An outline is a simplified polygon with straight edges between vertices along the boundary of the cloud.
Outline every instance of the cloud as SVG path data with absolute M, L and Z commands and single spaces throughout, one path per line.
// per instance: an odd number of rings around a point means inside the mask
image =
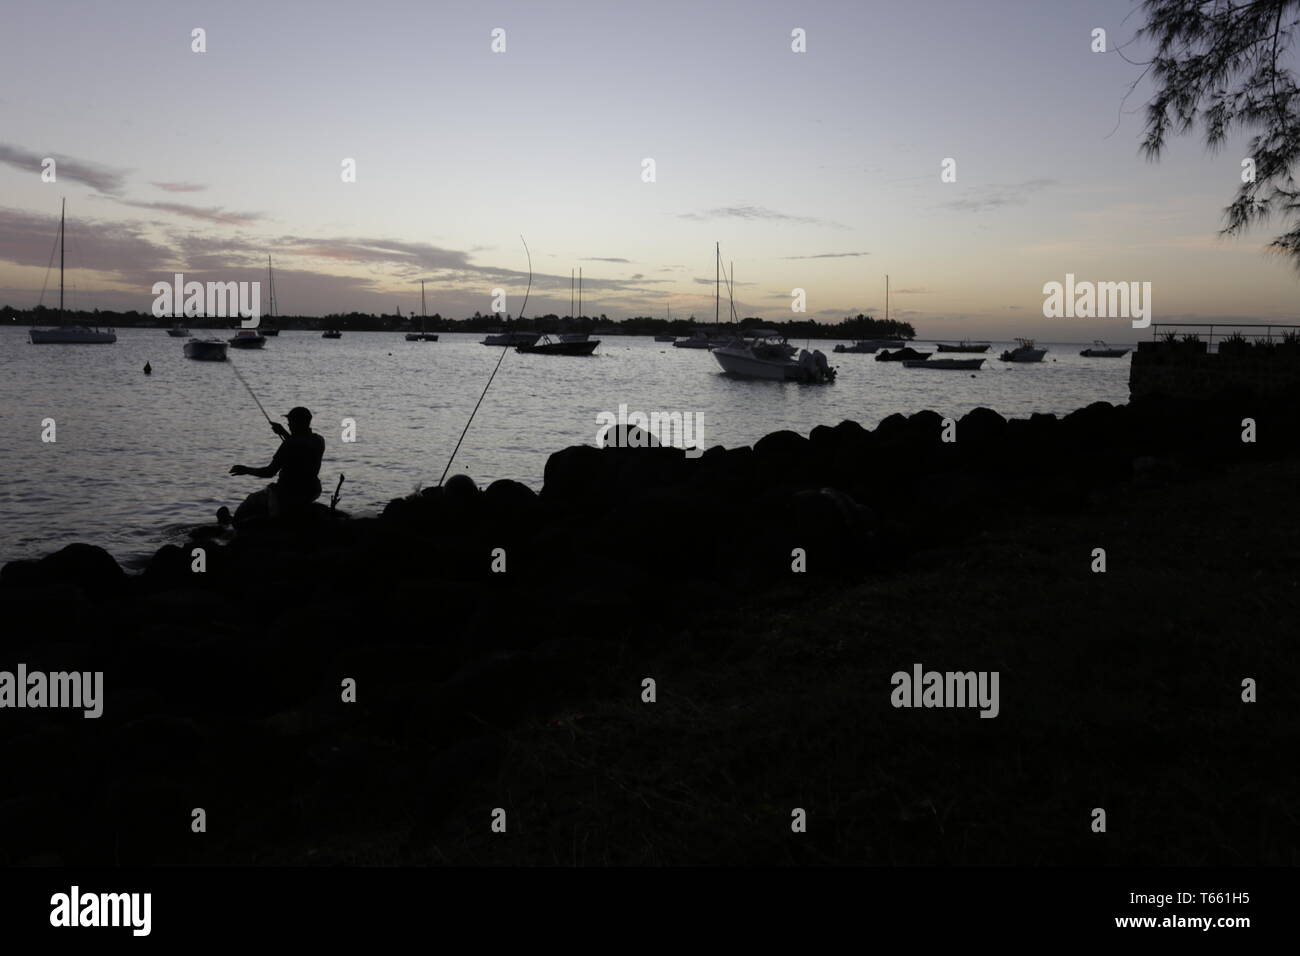
M 1028 195 L 1057 184 L 1056 180 L 1044 178 L 1035 178 L 1012 184 L 990 184 L 986 187 L 987 194 L 977 198 L 955 200 L 939 204 L 941 207 L 966 212 L 979 212 L 1011 205 L 1018 205 L 1026 202 Z
M 579 261 L 593 261 L 615 263 L 621 263 L 630 264 L 631 260 L 624 258 L 589 257 L 579 258 Z
M 704 278 L 697 277 L 693 281 L 697 284 L 712 286 L 716 284 L 715 278 L 704 277 Z M 752 286 L 757 283 L 752 282 L 736 281 L 731 284 L 737 286 Z
M 84 160 L 53 154 L 43 155 L 0 143 L 0 161 L 38 176 L 42 169 L 42 161 L 48 156 L 55 160 L 55 172 L 57 179 L 70 180 L 87 185 L 101 193 L 114 196 L 120 194 L 124 186 L 126 171 L 115 169 Z
M 700 212 L 678 214 L 678 218 L 694 221 L 710 221 L 720 219 L 739 219 L 745 221 L 787 222 L 800 224 L 819 225 L 843 229 L 847 227 L 839 223 L 812 217 L 794 216 L 760 206 L 749 204 L 742 204 L 733 206 L 717 207 Z
M 124 280 L 142 270 L 168 267 L 174 260 L 174 251 L 145 238 L 139 225 L 128 223 L 106 223 L 79 217 L 68 224 L 67 243 L 70 267 L 102 271 Z M 22 266 L 46 267 L 51 262 L 51 252 L 58 227 L 58 218 L 9 208 L 0 208 L 0 260 Z
M 825 259 L 849 257 L 858 257 L 871 255 L 867 252 L 845 252 L 843 253 L 835 253 L 819 254 L 803 256 L 792 256 L 782 257 L 783 259 L 788 260 Z
M 212 223 L 228 225 L 249 225 L 265 217 L 260 213 L 241 213 L 228 211 L 220 207 L 199 207 L 181 203 L 163 202 L 147 202 L 119 199 L 118 202 L 131 207 L 167 212 Z
M 933 294 L 933 291 L 925 288 L 904 288 L 891 290 L 893 294 L 897 295 L 918 294 Z
M 168 192 L 197 192 L 206 190 L 208 187 L 206 185 L 181 182 L 152 182 L 151 185 L 161 190 Z

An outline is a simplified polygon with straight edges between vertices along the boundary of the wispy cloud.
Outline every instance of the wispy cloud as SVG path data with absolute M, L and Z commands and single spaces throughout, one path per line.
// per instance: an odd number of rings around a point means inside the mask
M 41 154 L 10 145 L 0 144 L 0 161 L 38 177 L 42 171 L 42 162 L 47 157 L 55 159 L 55 174 L 57 178 L 79 182 L 107 195 L 115 196 L 121 193 L 125 182 L 126 171 L 111 168 L 89 161 L 53 153 Z
M 750 204 L 717 207 L 699 212 L 679 214 L 678 218 L 693 221 L 710 221 L 722 219 L 736 219 L 747 221 L 784 222 L 825 226 L 842 229 L 847 227 L 837 222 L 811 217 L 791 215 L 764 207 Z
M 625 258 L 609 257 L 584 257 L 579 259 L 579 261 L 593 261 L 613 263 L 621 263 L 630 264 L 631 260 Z
M 221 207 L 200 207 L 186 204 L 169 202 L 148 202 L 118 199 L 121 204 L 137 208 L 161 211 L 216 224 L 233 225 L 249 225 L 265 217 L 260 213 L 244 213 L 229 211 Z
M 841 253 L 830 253 L 800 256 L 792 256 L 782 257 L 783 259 L 788 260 L 827 259 L 850 257 L 859 257 L 871 255 L 867 252 L 845 252 Z
M 1007 184 L 990 184 L 985 187 L 985 193 L 979 197 L 958 199 L 939 204 L 941 207 L 964 212 L 976 212 L 985 211 L 1026 202 L 1031 194 L 1057 184 L 1056 180 L 1045 178 L 1034 178 L 1019 183 Z
M 152 182 L 151 185 L 161 190 L 168 192 L 183 193 L 204 191 L 208 188 L 206 185 L 183 182 Z

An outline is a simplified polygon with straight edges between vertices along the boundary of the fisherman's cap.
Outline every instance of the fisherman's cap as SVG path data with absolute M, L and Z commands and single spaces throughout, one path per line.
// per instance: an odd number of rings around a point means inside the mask
M 293 408 L 283 416 L 288 419 L 290 423 L 297 421 L 301 421 L 306 424 L 310 423 L 312 419 L 312 414 L 310 410 L 301 406 Z

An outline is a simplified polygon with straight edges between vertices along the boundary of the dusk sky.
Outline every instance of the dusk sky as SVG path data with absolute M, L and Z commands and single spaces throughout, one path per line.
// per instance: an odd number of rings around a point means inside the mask
M 584 268 L 588 313 L 713 318 L 714 241 L 735 267 L 739 313 L 789 319 L 792 288 L 806 290 L 808 314 L 823 321 L 884 308 L 884 274 L 891 275 L 891 310 L 925 337 L 1034 335 L 1047 340 L 1147 337 L 1124 320 L 1044 319 L 1042 285 L 1073 273 L 1080 279 L 1151 282 L 1155 320 L 1296 322 L 1300 288 L 1295 270 L 1263 249 L 1274 233 L 1266 225 L 1243 239 L 1219 239 L 1223 210 L 1238 187 L 1244 140 L 1208 155 L 1198 133 L 1175 139 L 1159 164 L 1139 155 L 1149 85 L 1123 96 L 1141 71 L 1114 52 L 1143 22 L 1131 0 L 944 0 L 896 3 L 790 2 L 703 3 L 164 2 L 8 4 L 0 44 L 0 304 L 35 305 L 51 254 L 61 197 L 68 198 L 68 279 L 80 307 L 149 309 L 152 284 L 179 272 L 200 280 L 262 280 L 271 253 L 283 313 L 419 311 L 419 279 L 427 279 L 429 311 L 457 317 L 491 310 L 491 289 L 503 286 L 516 315 L 528 276 L 520 233 L 531 247 L 535 277 L 527 314 L 567 313 L 570 268 Z M 57 160 L 58 183 L 41 182 L 41 158 Z M 1090 52 L 1095 27 L 1107 29 L 1109 53 Z M 206 29 L 207 53 L 191 52 L 193 28 Z M 940 182 L 942 160 L 956 159 L 957 182 Z M 806 30 L 807 53 L 791 52 L 792 29 Z M 341 162 L 356 159 L 356 183 L 341 181 Z M 492 29 L 506 30 L 506 52 L 492 53 Z M 642 182 L 642 159 L 654 159 L 656 182 Z M 44 299 L 57 305 L 57 273 Z

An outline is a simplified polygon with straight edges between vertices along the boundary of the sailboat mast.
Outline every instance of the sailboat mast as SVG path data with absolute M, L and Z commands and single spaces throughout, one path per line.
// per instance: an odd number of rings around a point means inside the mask
M 731 318 L 733 323 L 737 323 L 737 316 L 734 304 L 734 259 L 731 263 L 731 274 L 729 280 L 729 300 L 731 312 Z
M 66 210 L 66 197 L 62 202 L 60 229 L 60 316 L 62 317 L 64 310 L 64 270 L 65 260 L 64 256 L 65 234 Z
M 423 335 L 426 331 L 426 319 L 425 280 L 421 279 L 421 331 Z
M 580 314 L 582 311 L 582 268 L 579 266 L 578 275 L 578 310 Z
M 573 268 L 571 266 L 571 285 L 570 308 L 570 317 L 571 321 L 576 318 L 573 307 L 574 305 L 574 283 L 575 273 Z
M 886 301 L 885 320 L 888 321 L 889 317 L 889 277 L 887 273 L 886 278 Z
M 715 326 L 719 321 L 720 297 L 720 244 L 715 241 Z

